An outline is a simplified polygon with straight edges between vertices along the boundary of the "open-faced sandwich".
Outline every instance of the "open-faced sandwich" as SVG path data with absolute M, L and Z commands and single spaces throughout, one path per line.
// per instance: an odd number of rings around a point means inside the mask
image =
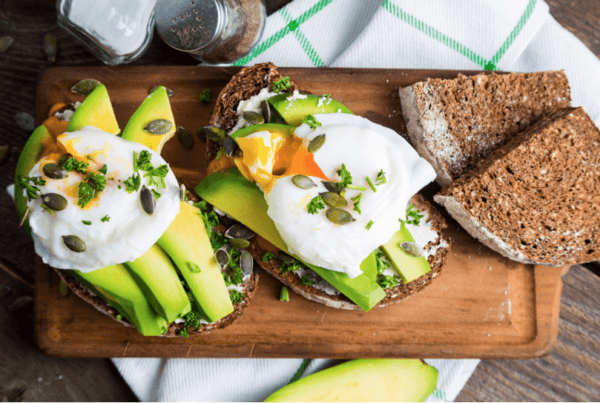
M 212 230 L 218 224 L 202 203 L 193 205 L 167 163 L 160 155 L 163 145 L 174 135 L 176 128 L 165 86 L 153 90 L 130 119 L 121 135 L 106 88 L 101 84 L 96 86 L 81 105 L 60 105 L 51 110 L 51 116 L 31 134 L 18 162 L 15 184 L 16 205 L 33 238 L 36 252 L 76 294 L 100 310 L 125 324 L 132 324 L 142 335 L 187 335 L 203 333 L 226 326 L 242 314 L 255 290 L 258 279 L 251 256 L 237 251 L 224 236 Z M 215 260 L 213 250 L 214 243 L 230 248 L 231 263 L 222 268 Z
M 306 298 L 337 308 L 369 310 L 375 306 L 384 306 L 401 300 L 423 289 L 440 273 L 450 247 L 450 241 L 443 236 L 444 220 L 434 207 L 416 193 L 435 178 L 435 171 L 402 137 L 392 130 L 355 115 L 346 107 L 328 95 L 301 93 L 289 77 L 282 77 L 271 62 L 242 69 L 219 94 L 210 126 L 206 128 L 208 175 L 195 189 L 197 194 L 213 208 L 228 225 L 242 225 L 258 235 L 248 240 L 245 245 L 263 269 Z

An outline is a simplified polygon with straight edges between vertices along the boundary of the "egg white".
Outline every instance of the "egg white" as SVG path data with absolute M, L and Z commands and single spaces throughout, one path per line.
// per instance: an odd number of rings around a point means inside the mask
M 356 190 L 346 189 L 347 210 L 357 221 L 344 225 L 337 225 L 328 220 L 323 209 L 316 214 L 308 214 L 307 205 L 313 197 L 326 190 L 319 178 L 311 178 L 318 186 L 307 191 L 296 187 L 289 176 L 277 180 L 270 192 L 265 193 L 269 214 L 290 251 L 304 261 L 331 270 L 345 272 L 352 278 L 361 274 L 360 264 L 371 252 L 388 241 L 399 228 L 399 219 L 405 220 L 407 205 L 411 196 L 436 178 L 434 169 L 427 161 L 419 157 L 410 144 L 394 131 L 359 116 L 339 113 L 314 115 L 322 125 L 312 130 L 306 123 L 296 128 L 295 135 L 309 141 L 322 134 L 326 135 L 326 142 L 314 155 L 314 160 L 328 178 L 339 182 L 338 171 L 343 163 L 354 178 L 352 184 L 366 187 L 360 203 L 361 214 L 355 211 L 351 198 L 361 193 Z M 374 182 L 379 170 L 384 170 L 387 182 L 377 187 L 374 193 L 366 181 L 367 176 Z M 372 219 L 373 223 L 369 230 L 365 228 Z
M 66 179 L 54 180 L 43 175 L 39 161 L 35 165 L 28 176 L 40 176 L 46 180 L 46 185 L 40 188 L 40 195 L 48 193 L 57 193 L 63 195 L 68 201 L 67 208 L 52 215 L 42 208 L 41 196 L 28 202 L 30 210 L 29 220 L 36 253 L 50 266 L 62 269 L 75 269 L 87 272 L 111 265 L 134 260 L 143 254 L 157 241 L 179 212 L 179 192 L 177 180 L 170 169 L 165 179 L 166 187 L 157 190 L 162 195 L 156 202 L 156 212 L 151 216 L 144 212 L 141 206 L 139 192 L 127 193 L 123 182 L 133 175 L 133 152 L 150 151 L 151 161 L 155 168 L 166 163 L 159 154 L 140 144 L 128 141 L 94 127 L 89 126 L 69 134 L 60 141 L 70 142 L 78 154 L 87 155 L 100 151 L 90 163 L 90 169 L 96 170 L 107 164 L 106 185 L 97 202 L 92 201 L 90 209 L 83 209 L 77 206 L 77 198 L 70 197 L 67 192 L 67 188 L 82 181 L 84 175 L 71 171 Z M 67 248 L 62 239 L 63 235 L 76 235 L 86 243 L 86 252 L 76 253 Z M 143 177 L 144 172 L 140 171 L 142 185 L 148 184 L 148 178 Z M 111 217 L 107 223 L 100 220 L 106 216 Z M 82 221 L 91 221 L 92 225 L 86 225 Z

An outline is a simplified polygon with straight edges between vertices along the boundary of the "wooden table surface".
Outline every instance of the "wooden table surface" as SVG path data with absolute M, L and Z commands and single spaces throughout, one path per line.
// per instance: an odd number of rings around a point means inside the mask
M 11 48 L 0 56 L 0 145 L 11 145 L 11 156 L 0 167 L 0 213 L 3 218 L 0 233 L 0 340 L 0 401 L 132 401 L 136 398 L 108 359 L 61 359 L 44 356 L 34 344 L 32 324 L 33 245 L 26 233 L 20 229 L 12 202 L 3 189 L 12 182 L 19 152 L 30 134 L 15 123 L 15 114 L 24 112 L 34 115 L 34 88 L 40 72 L 50 66 L 103 65 L 57 25 L 53 0 L 0 0 L 0 36 L 11 35 L 16 39 Z M 573 266 L 565 277 L 561 305 L 559 333 L 557 347 L 547 357 L 534 360 L 504 360 L 482 361 L 456 401 L 600 401 L 600 282 L 598 266 Z M 590 50 L 600 57 L 600 6 L 597 0 L 546 0 L 554 17 L 581 40 Z M 195 65 L 195 60 L 170 48 L 155 35 L 150 48 L 134 65 Z M 49 32 L 57 36 L 59 52 L 55 63 L 46 62 L 42 49 L 42 37 Z M 274 12 L 291 0 L 266 0 L 268 15 Z

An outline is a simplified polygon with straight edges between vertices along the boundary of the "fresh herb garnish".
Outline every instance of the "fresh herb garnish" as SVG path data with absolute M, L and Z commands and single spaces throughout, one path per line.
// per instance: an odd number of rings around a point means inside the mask
M 209 212 L 207 203 L 202 200 L 198 202 L 193 204 L 196 207 L 200 210 L 200 215 L 204 221 L 211 244 L 213 251 L 216 251 L 227 243 L 227 239 L 221 234 L 212 230 L 219 225 L 219 220 L 218 216 L 214 210 Z
M 204 103 L 210 103 L 210 89 L 204 89 L 202 93 L 199 98 L 199 102 Z
M 377 174 L 375 182 L 376 185 L 380 185 L 386 183 L 387 181 L 384 171 L 383 170 L 383 169 Z
M 27 192 L 27 196 L 29 201 L 37 198 L 37 193 L 41 190 L 36 186 L 45 186 L 47 181 L 39 177 L 22 177 L 21 175 L 17 175 L 17 180 L 19 184 L 22 188 L 25 188 Z M 29 184 L 30 181 L 33 184 Z
M 105 175 L 99 172 L 95 173 L 89 171 L 86 178 L 89 184 L 91 180 L 95 185 L 95 190 L 100 191 L 104 190 L 106 183 L 106 179 Z
M 363 193 L 359 193 L 358 195 L 350 199 L 354 202 L 354 208 L 353 206 L 354 211 L 356 211 L 360 214 L 362 214 L 360 206 L 360 204 L 362 197 Z
M 226 286 L 233 285 L 240 285 L 243 281 L 243 272 L 239 266 L 240 258 L 242 253 L 236 248 L 230 248 L 229 252 L 230 254 L 230 259 L 229 264 L 227 269 L 222 272 L 223 277 L 225 281 Z
M 263 262 L 267 262 L 275 258 L 276 257 L 273 253 L 269 252 L 267 252 L 263 255 L 262 260 Z
M 377 191 L 374 184 L 373 183 L 369 177 L 366 177 L 366 180 L 369 186 L 373 191 L 375 193 Z
M 303 118 L 302 123 L 306 123 L 311 129 L 316 129 L 316 128 L 321 126 L 321 123 L 318 121 L 316 119 L 313 115 L 308 115 Z
M 303 263 L 298 260 L 294 258 L 293 257 L 293 262 L 289 263 L 283 263 L 280 268 L 281 272 L 285 274 L 285 273 L 294 272 L 298 270 L 303 267 L 304 267 Z
M 325 205 L 323 200 L 321 196 L 317 195 L 308 203 L 307 208 L 309 214 L 317 214 L 319 210 L 325 209 Z
M 74 158 L 75 157 L 71 157 L 61 166 L 67 171 L 72 171 L 74 170 L 80 173 L 86 173 L 88 169 L 89 165 L 87 162 L 79 161 Z
M 123 318 L 124 317 L 120 314 L 117 314 L 115 318 L 117 319 L 115 320 L 122 320 Z
M 315 282 L 310 280 L 309 279 L 310 274 L 307 274 L 301 277 L 301 283 L 305 285 L 311 286 L 311 285 L 315 284 Z
M 418 225 L 420 224 L 420 219 L 424 217 L 425 216 L 421 214 L 420 215 L 418 210 L 416 209 L 412 203 L 410 203 L 406 210 L 406 219 L 405 223 L 407 224 Z M 398 220 L 401 221 L 402 223 L 402 220 Z
M 82 223 L 86 225 L 92 225 L 92 222 L 90 221 L 82 220 Z
M 107 215 L 105 215 L 101 220 L 101 222 L 108 222 L 110 221 L 110 217 Z
M 130 194 L 135 191 L 138 191 L 141 185 L 141 179 L 139 174 L 135 173 L 134 174 L 122 183 L 126 186 L 126 191 Z
M 90 161 L 94 162 L 94 160 L 90 155 L 86 155 L 86 159 Z
M 41 207 L 53 216 L 54 214 L 54 210 L 53 210 L 46 205 L 47 204 L 42 203 L 41 206 Z
M 280 301 L 284 301 L 289 302 L 289 294 L 288 290 L 286 286 L 282 286 L 280 294 Z
M 162 165 L 157 168 L 153 168 L 147 171 L 144 175 L 144 177 L 149 177 L 148 182 L 148 186 L 154 185 L 158 188 L 162 188 L 166 187 L 164 178 L 165 178 L 169 170 L 168 165 Z
M 285 91 L 287 88 L 291 87 L 290 79 L 287 75 L 278 80 L 273 82 L 273 92 L 277 93 Z
M 186 314 L 183 318 L 185 322 L 182 329 L 179 333 L 179 335 L 185 337 L 189 337 L 189 328 L 198 329 L 200 328 L 202 316 L 198 311 L 192 310 Z
M 95 191 L 94 189 L 89 183 L 85 182 L 80 182 L 79 185 L 78 198 L 79 196 L 78 205 L 80 207 L 85 207 L 91 200 L 94 196 Z
M 374 223 L 373 220 L 370 220 L 366 227 L 367 230 L 369 230 Z
M 336 172 L 340 177 L 340 181 L 338 184 L 339 189 L 345 188 L 362 191 L 364 191 L 367 189 L 364 186 L 352 185 L 352 180 L 353 180 L 352 176 L 345 166 L 345 164 L 342 164 L 340 169 Z
M 153 189 L 151 189 L 151 191 L 156 199 L 158 200 L 161 196 L 161 194 Z
M 100 168 L 99 172 L 103 174 L 104 175 L 106 175 L 107 171 L 107 166 L 105 163 L 102 168 Z M 112 180 L 113 180 L 113 178 L 109 178 Z
M 143 150 L 137 158 L 137 159 L 134 151 L 134 168 L 135 172 L 138 172 L 135 169 L 137 165 L 137 168 L 142 170 L 147 171 L 151 170 L 153 167 L 151 163 L 151 155 L 149 151 L 145 150 Z
M 242 298 L 243 300 L 246 296 L 242 293 L 236 290 L 231 290 L 229 291 L 230 295 L 230 299 L 233 305 L 234 304 L 238 304 L 242 302 Z
M 399 284 L 398 278 L 394 276 L 384 275 L 383 271 L 390 268 L 390 264 L 385 257 L 384 253 L 380 249 L 375 252 L 376 263 L 377 267 L 377 272 L 376 281 L 381 288 L 385 289 L 390 288 L 398 284 Z

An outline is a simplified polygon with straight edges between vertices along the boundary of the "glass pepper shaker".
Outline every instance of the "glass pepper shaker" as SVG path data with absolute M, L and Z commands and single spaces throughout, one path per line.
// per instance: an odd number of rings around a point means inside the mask
M 231 63 L 247 55 L 259 42 L 263 32 L 266 19 L 266 9 L 262 0 L 158 0 L 155 7 L 156 27 L 159 36 L 170 46 L 181 51 L 188 52 L 191 56 L 208 64 L 218 64 Z
M 129 63 L 140 57 L 147 48 L 152 39 L 154 23 L 154 16 L 153 12 L 156 0 L 58 0 L 56 4 L 59 25 L 78 39 L 98 58 L 108 65 L 115 65 Z

